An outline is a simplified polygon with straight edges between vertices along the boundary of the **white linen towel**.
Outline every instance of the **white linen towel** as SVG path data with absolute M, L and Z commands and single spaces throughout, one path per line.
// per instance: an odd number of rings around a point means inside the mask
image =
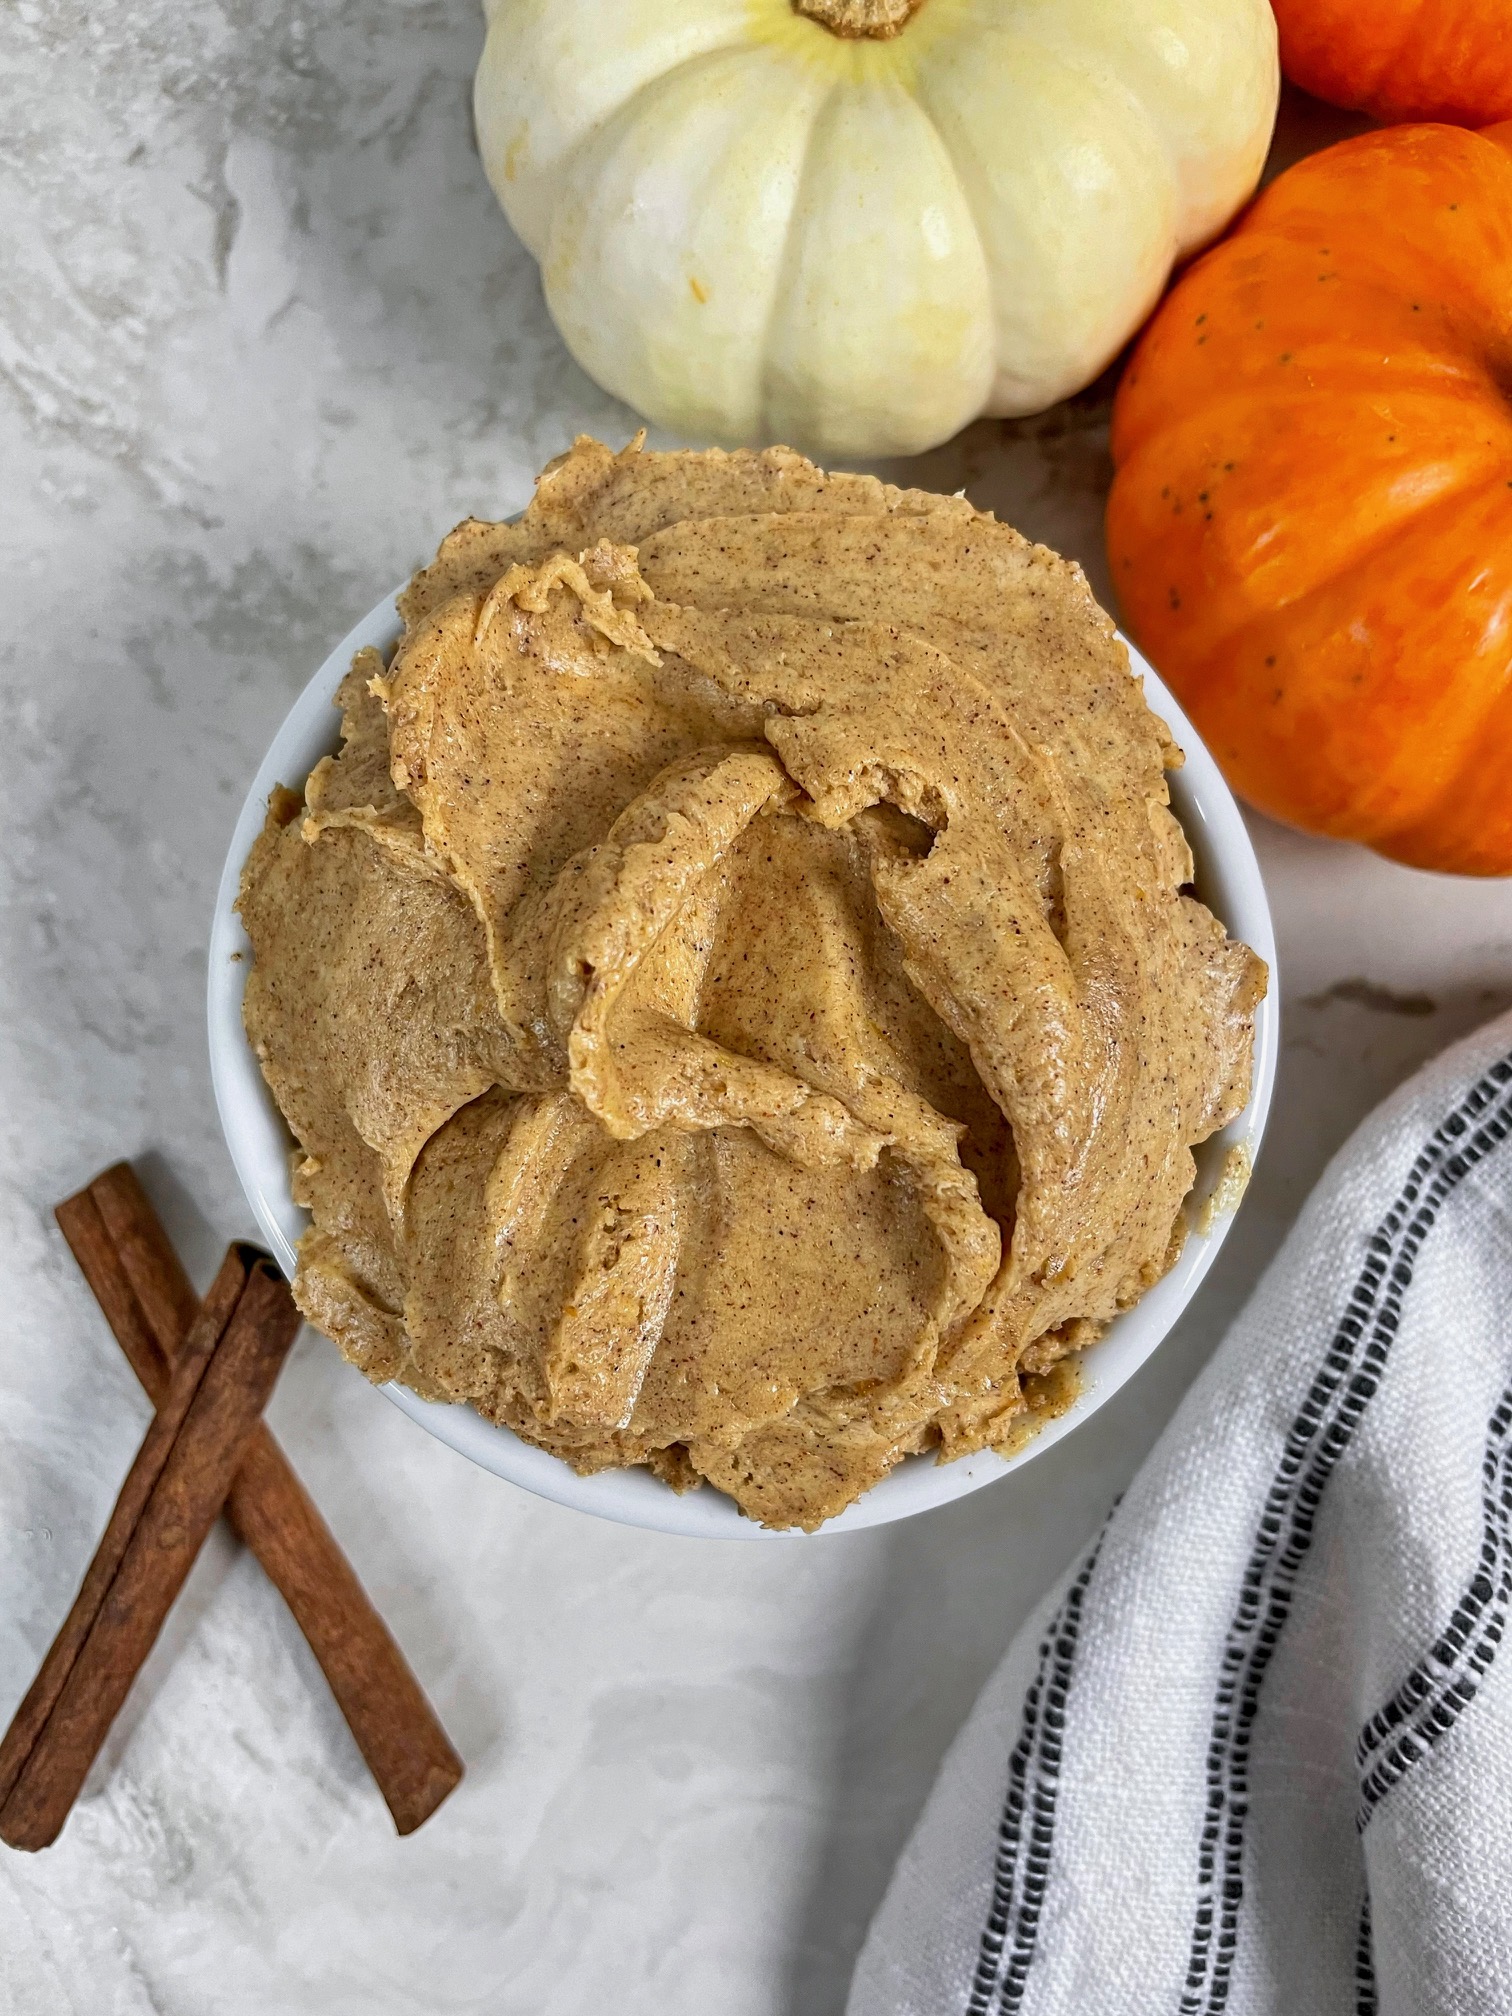
M 853 1980 L 848 2016 L 1382 2016 L 1468 2016 L 1512 2010 L 1512 1649 L 1503 1649 L 1512 1570 L 1512 1015 L 1444 1054 L 1365 1122 L 1322 1179 L 1283 1249 L 1090 1551 L 1013 1644 L 953 1747 L 869 1934 Z

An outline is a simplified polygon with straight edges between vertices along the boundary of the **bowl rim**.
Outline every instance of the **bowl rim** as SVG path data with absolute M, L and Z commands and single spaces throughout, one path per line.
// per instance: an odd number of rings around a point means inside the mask
M 1072 1404 L 1008 1457 L 984 1450 L 946 1463 L 929 1454 L 909 1457 L 815 1535 L 761 1527 L 712 1487 L 679 1495 L 644 1469 L 604 1471 L 585 1477 L 464 1405 L 428 1402 L 394 1382 L 381 1389 L 413 1422 L 480 1467 L 543 1498 L 620 1523 L 670 1534 L 727 1539 L 797 1540 L 865 1529 L 949 1503 L 1023 1466 L 1067 1436 L 1099 1409 L 1153 1354 L 1192 1299 L 1228 1234 L 1235 1211 L 1216 1213 L 1204 1230 L 1194 1209 L 1216 1188 L 1230 1149 L 1241 1146 L 1255 1162 L 1270 1108 L 1279 1048 L 1279 1004 L 1274 929 L 1257 857 L 1235 798 L 1187 716 L 1147 661 L 1119 632 L 1147 700 L 1186 755 L 1183 767 L 1168 774 L 1172 805 L 1193 849 L 1198 893 L 1230 931 L 1266 960 L 1271 978 L 1257 1012 L 1251 1096 L 1243 1112 L 1195 1150 L 1199 1174 L 1187 1204 L 1189 1232 L 1177 1264 L 1130 1309 L 1118 1316 L 1082 1360 L 1080 1388 Z M 290 1197 L 290 1138 L 242 1028 L 242 998 L 252 953 L 235 906 L 242 869 L 276 784 L 299 790 L 313 765 L 340 742 L 334 693 L 359 648 L 374 647 L 386 655 L 403 631 L 394 592 L 378 603 L 331 651 L 286 713 L 250 785 L 235 824 L 219 883 L 208 948 L 207 1016 L 211 1074 L 218 1113 L 234 1167 L 259 1228 L 284 1272 L 293 1277 L 296 1243 L 306 1218 Z

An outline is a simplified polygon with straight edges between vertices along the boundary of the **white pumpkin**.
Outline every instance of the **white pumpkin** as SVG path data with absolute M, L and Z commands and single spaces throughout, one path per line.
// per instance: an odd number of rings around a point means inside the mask
M 1091 381 L 1154 305 L 1174 262 L 1215 234 L 1257 184 L 1280 89 L 1274 21 L 1267 0 L 487 0 L 488 34 L 476 81 L 475 114 L 484 165 L 511 223 L 541 264 L 548 306 L 570 350 L 591 376 L 647 416 L 687 436 L 733 442 L 786 440 L 829 456 L 917 452 L 948 437 L 977 415 L 1036 412 Z

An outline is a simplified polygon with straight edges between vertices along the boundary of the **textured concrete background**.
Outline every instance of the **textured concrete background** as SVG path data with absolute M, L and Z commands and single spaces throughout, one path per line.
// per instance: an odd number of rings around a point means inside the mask
M 618 441 L 635 423 L 567 359 L 473 155 L 466 98 L 482 29 L 467 1 L 134 0 L 130 7 L 10 0 L 0 12 L 0 678 L 5 766 L 0 935 L 0 1715 L 9 1714 L 70 1598 L 146 1416 L 51 1224 L 50 1205 L 114 1156 L 136 1155 L 201 1277 L 230 1233 L 250 1229 L 213 1116 L 202 1031 L 206 920 L 236 806 L 278 719 L 326 649 L 462 515 L 518 508 L 536 467 L 584 427 Z M 0 2006 L 8 2016 L 303 2016 L 487 2010 L 503 2016 L 828 2016 L 840 2008 L 852 1953 L 945 1744 L 1014 1625 L 1103 1515 L 1353 1120 L 1417 1060 L 1512 996 L 1512 887 L 1451 884 L 1255 824 L 1281 939 L 1287 1039 L 1273 1132 L 1238 1229 L 1192 1313 L 1146 1371 L 1083 1431 L 1014 1478 L 907 1526 L 780 1549 L 677 1541 L 615 1528 L 526 1498 L 430 1442 L 315 1339 L 305 1338 L 274 1402 L 275 1425 L 396 1628 L 470 1762 L 467 1783 L 422 1835 L 398 1843 L 302 1643 L 256 1569 L 214 1543 L 58 1847 L 38 1859 L 0 1852 Z M 1098 584 L 1107 409 L 1095 394 L 1033 424 L 980 426 L 906 475 L 974 499 L 1082 559 Z M 1291 153 L 1343 128 L 1305 105 L 1287 114 Z

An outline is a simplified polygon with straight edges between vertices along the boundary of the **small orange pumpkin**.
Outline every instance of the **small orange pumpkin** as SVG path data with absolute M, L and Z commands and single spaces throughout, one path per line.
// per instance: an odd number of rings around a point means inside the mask
M 1363 109 L 1383 121 L 1439 119 L 1478 126 L 1512 117 L 1512 0 L 1274 0 L 1284 73 L 1308 92 L 1341 106 Z
M 1180 697 L 1235 787 L 1255 806 L 1304 829 L 1357 840 L 1413 866 L 1476 874 L 1512 874 L 1512 123 L 1479 135 L 1448 126 L 1408 126 L 1350 139 L 1291 168 L 1260 197 L 1232 234 L 1188 270 L 1145 331 L 1123 378 L 1114 407 L 1108 546 L 1116 591 L 1133 634 Z

